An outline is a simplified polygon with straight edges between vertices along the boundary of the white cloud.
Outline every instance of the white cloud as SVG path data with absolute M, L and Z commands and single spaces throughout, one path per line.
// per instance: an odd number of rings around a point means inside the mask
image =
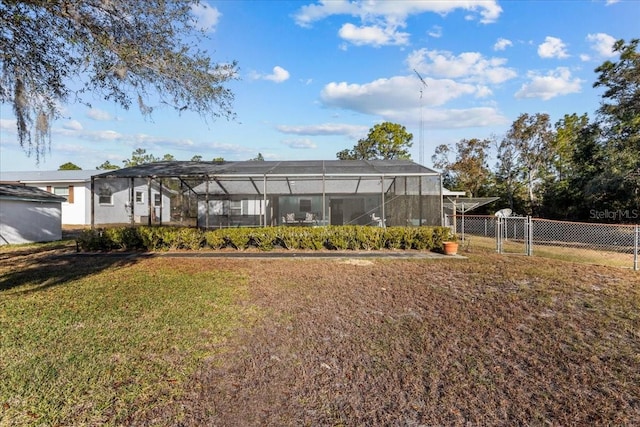
M 189 148 L 194 146 L 193 140 L 187 139 L 176 139 L 163 137 L 153 136 L 145 134 L 134 134 L 136 135 L 126 136 L 127 141 L 131 141 L 135 143 L 136 147 L 140 146 L 143 147 L 155 147 L 160 148 L 160 147 L 183 148 Z
M 75 120 L 70 120 L 65 123 L 61 126 L 65 129 L 71 130 L 78 131 L 82 130 L 83 128 L 82 124 L 79 121 Z
M 538 47 L 538 55 L 542 58 L 557 58 L 561 59 L 566 58 L 569 56 L 566 50 L 566 46 L 562 40 L 555 37 L 547 36 L 544 43 L 540 44 Z
M 612 5 L 619 2 L 621 0 L 606 0 L 606 4 L 607 6 Z
M 502 11 L 496 0 L 434 1 L 412 1 L 342 0 L 321 0 L 317 3 L 301 7 L 294 17 L 297 24 L 301 26 L 309 26 L 314 22 L 335 15 L 349 15 L 370 21 L 381 18 L 390 22 L 394 21 L 398 22 L 403 21 L 407 16 L 430 12 L 444 15 L 459 9 L 469 11 L 480 15 L 481 23 L 491 23 L 497 20 Z
M 478 98 L 483 98 L 491 96 L 493 94 L 492 90 L 488 87 L 483 85 L 478 85 L 476 90 L 475 97 Z
M 75 138 L 87 141 L 92 141 L 98 143 L 104 142 L 108 143 L 117 141 L 128 145 L 142 148 L 157 149 L 164 147 L 174 150 L 178 149 L 190 148 L 195 145 L 193 141 L 189 139 L 171 138 L 155 136 L 144 134 L 125 134 L 112 130 L 87 130 L 77 121 L 71 120 L 58 127 L 52 129 L 53 134 L 71 138 Z
M 4 131 L 8 131 L 14 133 L 16 132 L 17 121 L 14 119 L 0 119 L 0 130 Z
M 95 108 L 90 108 L 87 113 L 87 117 L 88 117 L 94 120 L 101 121 L 108 121 L 113 119 L 113 116 L 109 113 L 103 110 L 102 110 Z
M 259 79 L 272 81 L 278 83 L 284 82 L 284 81 L 288 80 L 290 76 L 289 72 L 285 69 L 279 66 L 274 66 L 272 74 L 265 75 L 253 72 L 250 77 L 257 80 Z
M 482 82 L 498 84 L 516 77 L 517 73 L 511 68 L 504 67 L 507 61 L 503 58 L 486 58 L 477 52 L 465 52 L 455 56 L 450 52 L 433 50 L 421 49 L 411 53 L 407 59 L 409 67 L 427 75 L 455 79 L 459 78 L 469 82 Z
M 313 22 L 318 21 L 333 15 L 339 15 L 344 14 L 356 16 L 358 15 L 358 6 L 354 3 L 347 0 L 335 0 L 337 1 L 320 0 L 319 4 L 314 4 L 302 6 L 298 12 L 294 15 L 294 19 L 297 25 L 304 27 L 310 27 Z
M 195 16 L 198 28 L 204 31 L 213 32 L 218 23 L 220 18 L 222 15 L 216 8 L 211 6 L 204 2 L 197 4 L 193 4 L 191 7 L 191 13 Z
M 255 157 L 256 153 L 255 148 L 251 147 L 245 147 L 235 144 L 222 143 L 216 142 L 211 142 L 213 143 L 200 144 L 200 148 L 210 153 L 212 153 L 210 158 L 221 157 L 226 158 L 230 156 L 233 158 L 238 158 L 245 157 L 250 155 Z M 207 159 L 206 154 L 203 158 Z
M 301 125 L 299 126 L 283 125 L 276 126 L 280 132 L 287 134 L 319 136 L 334 135 L 359 135 L 367 132 L 368 127 L 348 124 L 328 123 L 315 125 Z
M 431 116 L 427 111 L 425 122 L 425 126 L 445 128 L 455 128 L 478 127 L 499 125 L 508 123 L 508 119 L 497 111 L 494 107 L 479 107 L 477 108 L 440 110 L 432 113 Z
M 513 44 L 510 40 L 503 38 L 499 38 L 494 45 L 493 48 L 496 51 L 503 51 L 508 47 L 514 46 L 513 45 Z
M 614 37 L 605 33 L 597 33 L 595 34 L 588 34 L 586 39 L 591 45 L 591 49 L 597 53 L 600 58 L 610 58 L 616 56 L 616 54 L 613 50 L 613 46 L 616 41 Z
M 432 27 L 433 28 L 426 33 L 431 37 L 436 38 L 440 38 L 442 35 L 442 27 L 437 25 L 436 25 Z
M 123 140 L 123 135 L 118 132 L 110 130 L 104 130 L 102 131 L 90 131 L 82 132 L 80 136 L 87 139 L 95 141 L 108 141 Z
M 471 84 L 459 83 L 449 79 L 425 79 L 428 86 L 424 88 L 415 75 L 408 75 L 376 80 L 367 84 L 330 83 L 325 86 L 321 93 L 321 102 L 328 107 L 344 109 L 364 114 L 378 116 L 387 120 L 418 123 L 420 115 L 420 106 L 427 107 L 441 106 L 453 100 L 467 96 L 479 97 L 488 95 L 488 88 Z
M 377 47 L 388 45 L 404 45 L 408 44 L 409 34 L 404 32 L 398 32 L 397 27 L 393 26 L 382 27 L 378 26 L 363 26 L 357 27 L 350 23 L 345 23 L 339 31 L 339 36 L 343 39 L 357 46 L 370 45 Z
M 282 144 L 291 148 L 296 149 L 313 149 L 317 148 L 316 144 L 312 141 L 309 139 L 306 138 L 302 139 L 296 139 L 286 140 L 282 141 Z
M 535 72 L 529 72 L 528 76 L 531 80 L 527 83 L 523 84 L 520 90 L 514 96 L 519 99 L 526 98 L 539 98 L 543 100 L 548 100 L 558 96 L 567 95 L 573 93 L 580 93 L 583 80 L 576 78 L 572 78 L 570 70 L 565 67 L 559 67 L 554 70 L 549 71 L 545 76 Z

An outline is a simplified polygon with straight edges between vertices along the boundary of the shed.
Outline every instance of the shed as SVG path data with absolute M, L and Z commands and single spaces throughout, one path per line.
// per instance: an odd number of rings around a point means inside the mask
M 12 184 L 0 184 L 0 245 L 53 241 L 60 240 L 62 236 L 61 213 L 61 204 L 66 199 L 34 187 Z

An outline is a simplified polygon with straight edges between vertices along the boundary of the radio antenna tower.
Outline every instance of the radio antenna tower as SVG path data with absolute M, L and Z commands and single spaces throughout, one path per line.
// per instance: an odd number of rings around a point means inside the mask
M 419 139 L 419 163 L 424 166 L 424 134 L 423 111 L 423 90 L 421 85 L 420 88 L 420 116 Z M 418 77 L 420 81 L 424 87 L 428 87 L 427 83 L 424 80 L 415 68 L 414 71 Z

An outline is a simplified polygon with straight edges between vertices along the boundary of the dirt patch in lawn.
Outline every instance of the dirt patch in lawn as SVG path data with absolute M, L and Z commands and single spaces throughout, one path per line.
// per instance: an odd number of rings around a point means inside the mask
M 243 327 L 220 354 L 207 359 L 192 377 L 180 399 L 138 413 L 131 422 L 140 425 L 474 425 L 627 425 L 640 424 L 640 275 L 631 271 L 534 258 L 501 256 L 485 253 L 470 255 L 469 260 L 299 259 L 192 259 L 185 268 L 179 259 L 162 259 L 188 270 L 229 269 L 246 272 L 250 276 L 246 304 L 255 305 L 263 315 Z

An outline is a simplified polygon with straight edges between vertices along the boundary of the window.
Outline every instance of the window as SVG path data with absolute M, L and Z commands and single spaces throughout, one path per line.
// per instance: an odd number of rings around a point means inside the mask
M 139 204 L 145 203 L 144 202 L 144 193 L 141 191 L 136 191 L 135 194 L 135 202 Z
M 104 205 L 111 205 L 113 204 L 112 195 L 110 194 L 100 194 L 99 197 L 99 204 Z
M 233 215 L 242 215 L 242 201 L 240 200 L 231 200 L 230 203 L 230 214 Z
M 53 190 L 53 194 L 64 197 L 67 202 L 69 201 L 69 187 L 54 187 Z
M 300 199 L 299 206 L 300 213 L 301 212 L 310 212 L 311 210 L 311 200 L 309 199 Z
M 99 199 L 98 201 L 100 205 L 113 205 L 113 196 L 112 191 L 111 189 L 107 187 L 102 187 L 104 188 L 99 189 L 98 193 Z
M 154 206 L 161 206 L 162 204 L 162 198 L 161 194 L 157 193 L 155 194 L 154 195 Z

